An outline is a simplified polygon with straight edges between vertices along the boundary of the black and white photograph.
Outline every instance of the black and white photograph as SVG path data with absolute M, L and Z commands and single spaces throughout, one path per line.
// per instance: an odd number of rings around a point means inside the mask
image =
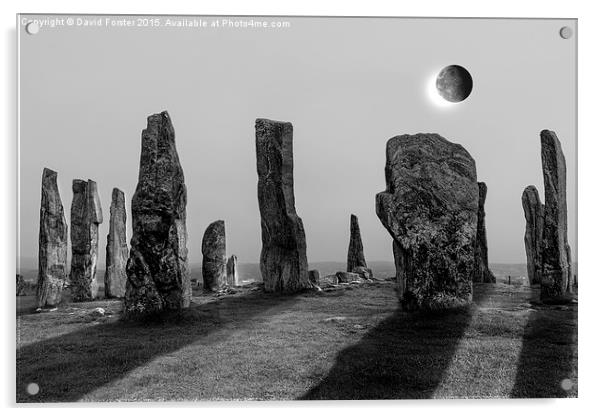
M 579 253 L 578 248 L 578 21 L 576 17 L 402 17 L 398 16 L 27 13 L 16 14 L 17 93 L 15 365 L 15 404 L 271 402 L 448 400 L 453 399 L 577 399 L 579 395 L 578 358 Z

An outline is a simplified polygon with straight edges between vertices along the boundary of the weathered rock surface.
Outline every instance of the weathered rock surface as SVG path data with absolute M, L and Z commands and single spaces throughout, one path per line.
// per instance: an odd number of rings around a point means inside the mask
M 370 268 L 358 266 L 353 268 L 352 272 L 357 274 L 361 276 L 362 278 L 367 279 L 372 279 L 373 277 L 373 273 L 371 269 Z
M 223 220 L 219 220 L 210 224 L 205 231 L 202 241 L 202 247 L 201 249 L 203 257 L 202 264 L 202 272 L 204 288 L 211 291 L 218 291 L 227 285 L 226 279 L 227 275 L 226 266 L 227 261 L 226 250 L 225 224 Z
M 332 275 L 327 275 L 323 277 L 320 278 L 320 285 L 325 285 L 323 286 L 330 285 L 337 285 L 339 282 L 339 280 L 336 274 L 330 274 Z
M 308 272 L 309 276 L 309 280 L 311 284 L 315 285 L 319 285 L 320 283 L 320 274 L 319 270 L 314 270 L 311 270 Z
M 570 274 L 570 249 L 568 245 L 567 230 L 566 177 L 566 165 L 560 142 L 553 131 L 543 130 L 540 135 L 541 141 L 541 153 L 545 193 L 545 199 L 543 233 L 541 297 L 542 301 L 551 301 L 565 295 L 572 281 Z
M 532 185 L 525 188 L 522 195 L 522 203 L 526 222 L 526 226 L 524 239 L 527 261 L 527 271 L 530 284 L 540 284 L 542 279 L 542 259 L 543 237 L 544 211 L 544 206 L 540 200 L 539 194 L 535 186 Z
M 106 298 L 124 297 L 125 293 L 125 288 L 127 279 L 126 268 L 128 257 L 128 250 L 126 234 L 126 221 L 127 217 L 125 205 L 125 196 L 123 192 L 117 188 L 113 188 L 110 210 L 110 215 L 109 232 L 107 236 L 106 259 L 106 267 L 104 279 L 104 289 Z
M 479 193 L 476 178 L 475 162 L 468 152 L 460 145 L 452 143 L 437 134 L 398 135 L 387 142 L 385 174 L 387 189 L 376 196 L 376 212 L 382 223 L 393 238 L 393 251 L 396 268 L 396 274 L 402 306 L 405 310 L 450 308 L 469 304 L 472 299 L 472 281 L 474 265 Z
M 361 237 L 359 225 L 357 217 L 353 214 L 351 214 L 350 221 L 350 238 L 348 250 L 347 265 L 347 271 L 352 272 L 354 268 L 359 267 L 367 267 L 363 251 L 363 245 Z
M 72 255 L 70 277 L 70 284 L 73 301 L 89 301 L 97 298 L 98 286 L 96 278 L 96 271 L 98 260 L 99 225 L 103 220 L 101 208 L 96 181 L 75 179 L 72 184 L 73 196 L 71 208 L 71 235 Z
M 261 218 L 262 238 L 262 248 L 260 260 L 260 268 L 266 292 L 293 293 L 311 287 L 309 283 L 305 233 L 302 221 L 298 216 L 295 209 L 293 170 L 293 127 L 291 123 L 274 121 L 265 119 L 257 119 L 255 124 L 258 183 L 258 199 Z
M 133 234 L 130 246 L 130 253 L 126 268 L 127 278 L 125 300 L 125 311 L 128 317 L 156 313 L 166 310 L 178 310 L 189 306 L 191 293 L 191 288 L 188 261 L 186 218 L 187 193 L 183 173 L 176 150 L 175 133 L 168 112 L 148 116 L 147 127 L 142 133 L 140 165 L 138 184 L 132 200 L 131 208 L 132 212 Z
M 36 292 L 37 304 L 39 308 L 54 307 L 61 302 L 62 292 L 67 279 L 67 222 L 57 183 L 57 173 L 51 169 L 45 168 L 42 174 L 42 196 L 40 204 L 40 225 L 38 263 L 38 282 Z
M 41 194 L 39 241 L 39 259 L 38 278 L 36 295 L 38 308 L 54 307 L 60 303 L 62 296 L 62 291 L 67 279 L 67 248 L 68 228 L 57 184 L 57 172 L 45 167 L 42 175 Z
M 486 232 L 485 217 L 485 211 L 484 207 L 487 193 L 487 185 L 483 182 L 478 182 L 479 192 L 478 214 L 477 221 L 477 237 L 475 249 L 475 265 L 473 279 L 474 282 L 489 283 L 496 283 L 496 278 L 490 270 L 488 264 L 488 248 Z
M 338 283 L 344 283 L 359 282 L 363 281 L 360 275 L 356 273 L 348 272 L 337 272 L 336 274 L 337 280 L 338 278 Z
M 237 256 L 232 254 L 228 259 L 226 266 L 227 277 L 226 278 L 227 285 L 232 286 L 240 286 L 242 282 L 241 281 L 238 273 L 237 260 Z

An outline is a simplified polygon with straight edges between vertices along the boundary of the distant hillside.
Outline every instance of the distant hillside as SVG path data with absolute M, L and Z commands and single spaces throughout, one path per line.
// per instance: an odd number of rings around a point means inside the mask
M 498 279 L 502 278 L 506 278 L 509 276 L 514 277 L 527 276 L 527 264 L 514 264 L 494 263 L 490 263 L 489 267 L 491 271 Z
M 514 277 L 527 277 L 527 269 L 526 264 L 518 264 L 490 263 L 490 269 L 500 283 L 509 276 Z M 258 263 L 238 263 L 238 270 L 243 282 L 261 281 L 261 277 Z M 346 263 L 342 262 L 316 262 L 309 264 L 309 270 L 316 269 L 320 271 L 321 276 L 324 276 L 346 270 Z M 395 276 L 395 268 L 393 262 L 369 262 L 368 266 L 372 269 L 375 277 L 380 279 Z M 28 259 L 27 263 L 22 261 L 20 275 L 21 273 L 26 281 L 33 281 L 37 280 L 37 259 L 35 263 Z M 195 279 L 199 282 L 202 282 L 201 263 L 196 263 L 189 266 L 191 279 Z M 101 265 L 97 270 L 97 279 L 102 280 L 104 273 L 104 265 Z M 573 263 L 573 272 L 577 274 L 577 264 Z
M 342 262 L 316 262 L 309 264 L 309 270 L 316 269 L 320 271 L 321 276 L 324 276 L 335 273 L 339 271 L 346 271 L 346 263 Z M 238 263 L 238 270 L 243 281 L 262 281 L 258 263 Z M 395 268 L 393 262 L 372 262 L 368 264 L 372 269 L 375 277 L 383 279 L 395 275 Z M 201 264 L 194 264 L 190 266 L 191 278 L 202 282 L 201 268 Z

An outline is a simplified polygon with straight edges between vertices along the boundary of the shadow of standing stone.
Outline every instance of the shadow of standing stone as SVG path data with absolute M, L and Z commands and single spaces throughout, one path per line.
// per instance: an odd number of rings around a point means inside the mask
M 514 398 L 554 398 L 577 397 L 578 393 L 577 383 L 578 379 L 578 306 L 575 302 L 565 306 L 539 306 L 531 313 L 523 335 L 521 353 L 517 367 L 515 383 L 510 396 Z
M 312 287 L 309 283 L 305 233 L 302 220 L 297 214 L 295 208 L 293 170 L 293 127 L 291 123 L 260 119 L 255 122 L 258 183 L 258 199 L 261 218 L 262 240 L 262 247 L 260 259 L 260 268 L 266 292 L 293 293 Z
M 495 286 L 477 284 L 475 290 L 475 304 L 466 307 L 443 311 L 420 311 L 413 313 L 405 312 L 400 308 L 369 331 L 356 343 L 338 352 L 336 361 L 327 374 L 298 399 L 303 400 L 381 400 L 404 399 L 425 399 L 432 398 L 443 379 L 449 366 L 453 364 L 455 353 L 477 309 L 475 305 L 488 300 Z

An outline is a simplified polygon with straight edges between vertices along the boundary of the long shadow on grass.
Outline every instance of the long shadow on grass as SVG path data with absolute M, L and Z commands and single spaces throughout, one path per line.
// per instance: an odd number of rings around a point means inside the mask
M 304 400 L 397 399 L 413 399 L 430 398 L 438 387 L 464 333 L 471 320 L 476 305 L 458 310 L 426 313 L 406 313 L 399 310 L 364 336 L 360 342 L 341 351 L 334 366 L 326 377 L 317 385 L 300 398 Z M 481 284 L 475 289 L 474 303 L 479 303 L 487 298 L 492 286 L 488 284 Z
M 542 306 L 532 313 L 526 326 L 516 378 L 511 397 L 520 398 L 552 398 L 577 397 L 576 377 L 577 371 L 577 304 L 557 308 Z
M 167 316 L 152 322 L 129 322 L 119 321 L 97 325 L 22 347 L 17 350 L 16 375 L 17 387 L 17 402 L 63 402 L 76 401 L 88 393 L 122 376 L 156 357 L 179 349 L 196 342 L 216 343 L 220 338 L 207 336 L 231 322 L 244 325 L 268 310 L 288 308 L 299 297 L 270 296 L 256 291 L 247 295 L 231 297 L 192 307 L 177 315 Z M 37 383 L 40 388 L 38 395 L 31 396 L 26 393 L 28 383 Z

